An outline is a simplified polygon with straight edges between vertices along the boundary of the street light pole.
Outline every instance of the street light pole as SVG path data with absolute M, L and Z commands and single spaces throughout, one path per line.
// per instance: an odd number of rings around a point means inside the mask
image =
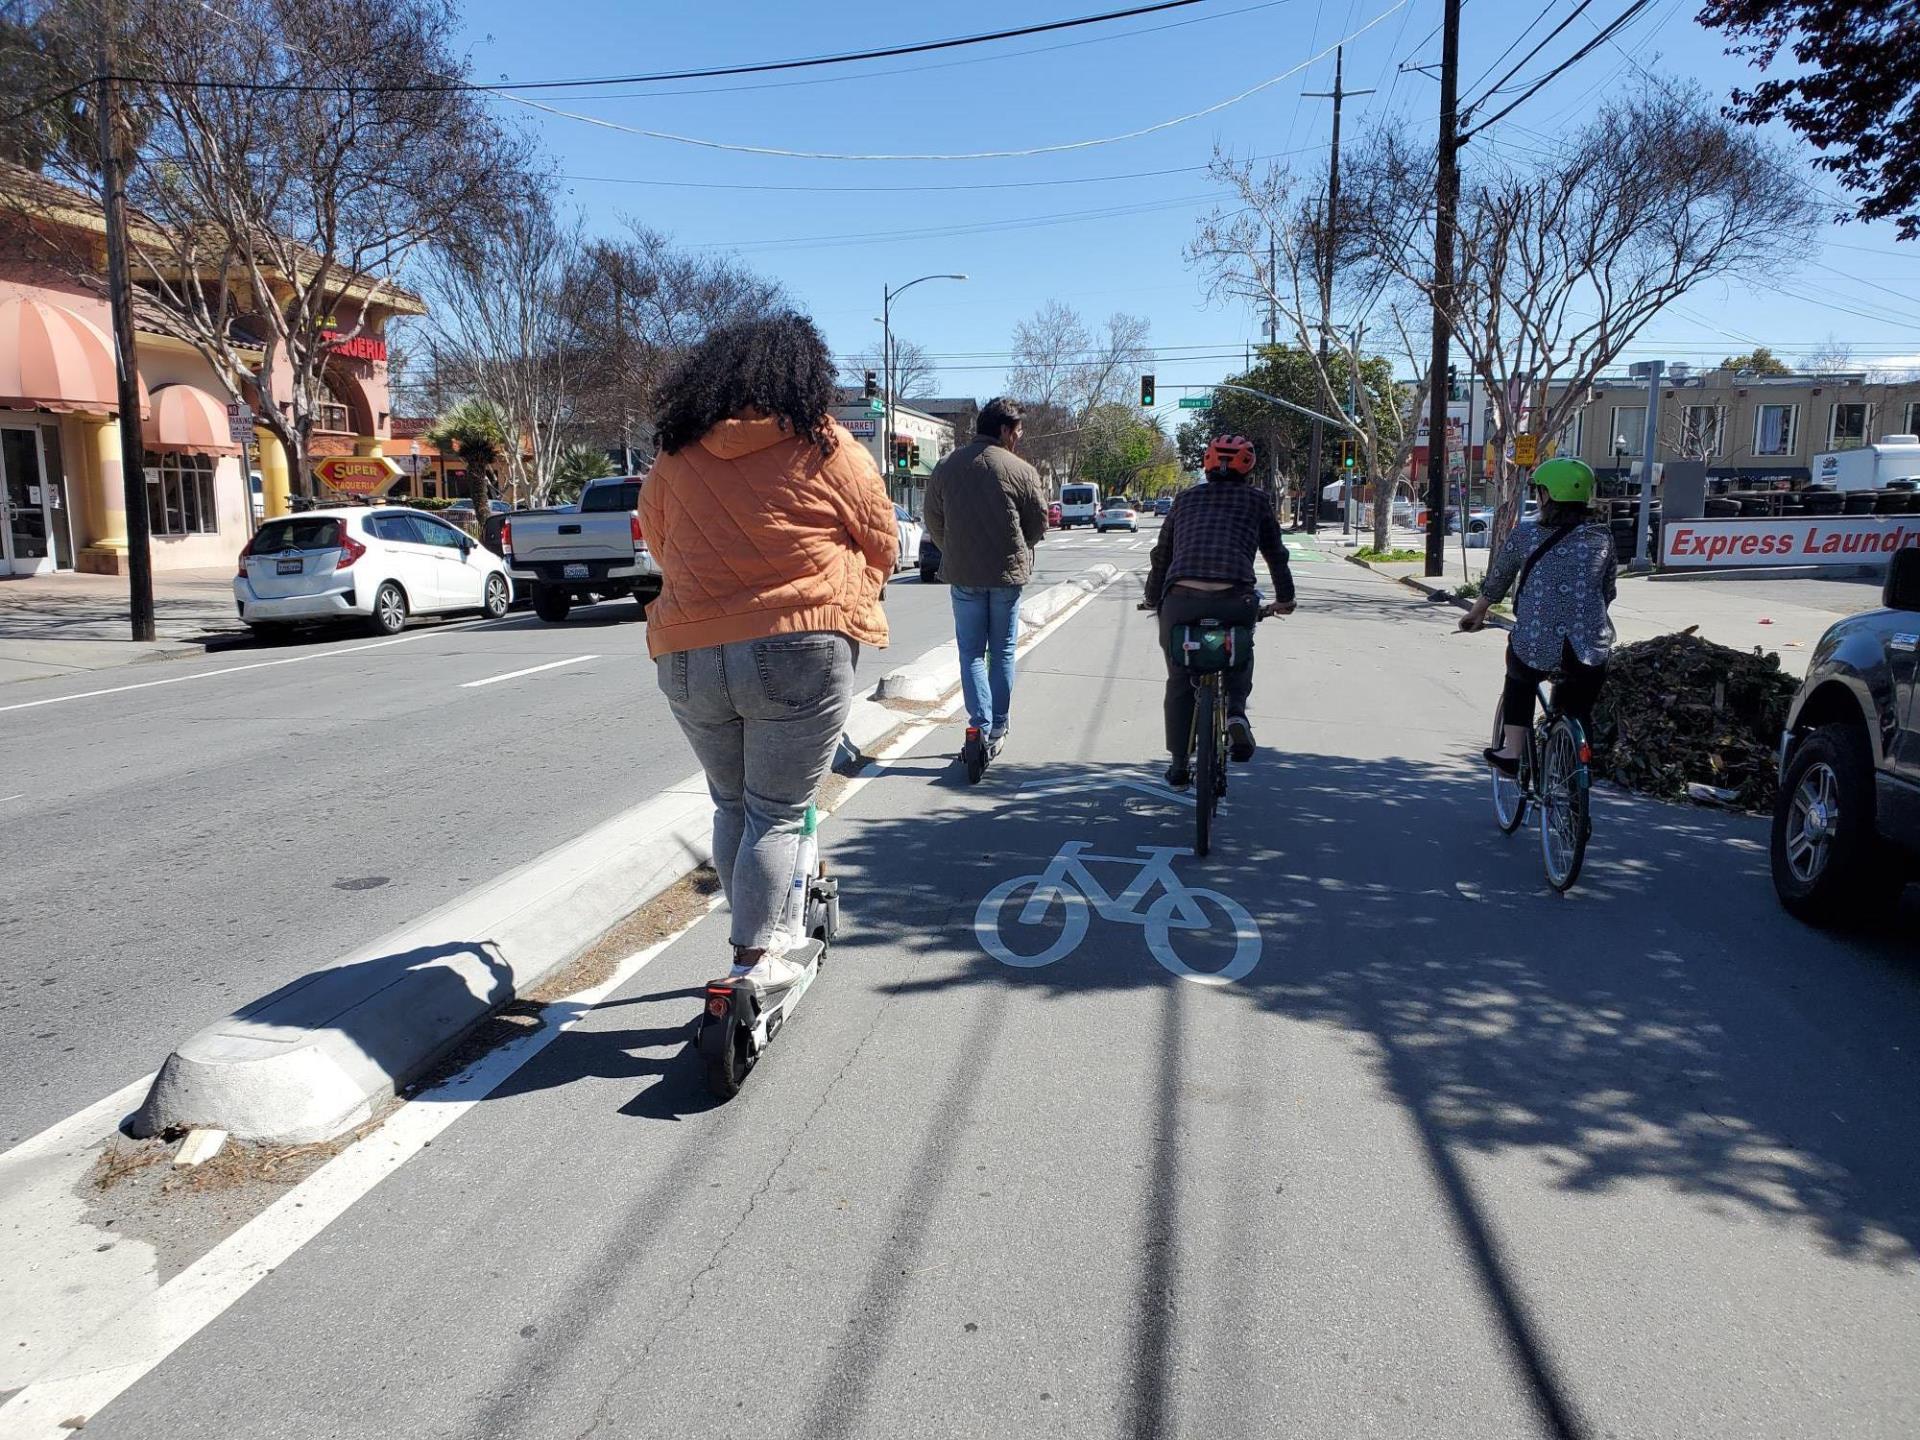
M 914 286 L 937 278 L 965 282 L 969 278 L 963 272 L 925 275 L 898 287 L 888 287 L 883 283 L 883 369 L 885 373 L 883 408 L 883 442 L 880 448 L 880 464 L 887 477 L 890 492 L 892 467 L 894 392 L 895 386 L 893 346 L 890 319 L 892 299 Z
M 1656 444 L 1660 382 L 1665 364 L 1661 359 L 1635 363 L 1628 372 L 1632 378 L 1646 378 L 1649 386 L 1647 399 L 1640 484 L 1635 557 L 1629 569 L 1635 573 L 1644 573 L 1650 570 L 1649 543 L 1654 456 Z

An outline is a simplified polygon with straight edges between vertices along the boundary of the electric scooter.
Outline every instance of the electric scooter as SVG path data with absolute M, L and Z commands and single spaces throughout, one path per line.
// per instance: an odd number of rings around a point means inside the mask
M 982 778 L 992 757 L 986 735 L 978 727 L 969 725 L 966 730 L 965 737 L 959 759 L 965 770 L 969 783 L 978 784 Z
M 839 929 L 838 881 L 828 876 L 825 864 L 817 860 L 816 815 L 809 807 L 782 932 L 801 936 L 798 945 L 786 949 L 787 956 L 802 967 L 803 974 L 791 985 L 769 993 L 750 980 L 723 977 L 707 983 L 695 1039 L 710 1090 L 720 1099 L 731 1099 L 817 977 L 827 951 Z

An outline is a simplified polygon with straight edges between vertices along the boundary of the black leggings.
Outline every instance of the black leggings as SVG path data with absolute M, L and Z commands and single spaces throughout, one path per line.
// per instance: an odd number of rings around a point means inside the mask
M 1592 711 L 1604 683 L 1606 666 L 1589 666 L 1577 659 L 1570 642 L 1563 642 L 1563 651 L 1553 694 L 1555 707 L 1578 722 L 1588 737 L 1592 736 Z M 1536 687 L 1553 672 L 1538 670 L 1521 661 L 1509 646 L 1506 659 L 1507 676 L 1502 697 L 1503 724 L 1525 728 L 1532 724 Z

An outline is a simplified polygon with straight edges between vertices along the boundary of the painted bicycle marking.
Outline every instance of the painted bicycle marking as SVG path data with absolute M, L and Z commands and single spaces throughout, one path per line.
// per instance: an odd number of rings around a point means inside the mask
M 997 884 L 978 904 L 974 926 L 976 938 L 988 955 L 1015 968 L 1038 968 L 1058 962 L 1078 948 L 1089 932 L 1092 911 L 1106 921 L 1142 926 L 1149 951 L 1164 968 L 1181 979 L 1207 985 L 1226 985 L 1245 978 L 1260 961 L 1263 939 L 1251 914 L 1233 898 L 1213 889 L 1187 887 L 1172 867 L 1175 857 L 1192 857 L 1190 848 L 1136 847 L 1137 858 L 1092 854 L 1086 841 L 1065 842 L 1042 873 L 1017 876 Z M 1175 950 L 1176 933 L 1213 931 L 1223 926 L 1235 937 L 1232 958 L 1220 971 L 1195 970 Z M 1030 954 L 1016 948 L 1022 928 L 1046 924 L 1056 903 L 1064 907 L 1061 931 L 1050 943 Z M 1135 876 L 1117 895 L 1110 893 L 1090 869 L 1093 864 L 1132 866 Z M 1010 924 L 1015 944 L 1008 942 Z M 1006 913 L 1013 901 L 1011 922 Z

